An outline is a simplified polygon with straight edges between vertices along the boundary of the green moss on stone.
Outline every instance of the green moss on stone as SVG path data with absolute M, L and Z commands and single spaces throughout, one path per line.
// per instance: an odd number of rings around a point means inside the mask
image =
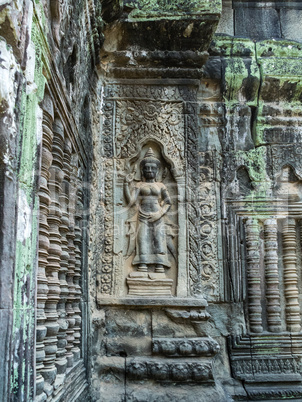
M 37 171 L 38 148 L 37 123 L 39 102 L 43 99 L 46 80 L 44 74 L 48 67 L 43 59 L 45 52 L 46 40 L 44 35 L 41 36 L 41 25 L 37 19 L 33 17 L 32 34 L 32 40 L 35 46 L 35 71 L 34 78 L 35 90 L 33 85 L 30 93 L 26 93 L 26 84 L 24 84 L 21 98 L 20 123 L 20 133 L 19 190 L 19 203 L 20 213 L 18 217 L 18 225 L 15 258 L 14 303 L 13 334 L 13 344 L 15 345 L 14 356 L 18 356 L 18 367 L 14 367 L 12 374 L 11 383 L 12 392 L 22 396 L 22 400 L 33 400 L 33 391 L 29 385 L 30 375 L 27 369 L 27 363 L 22 357 L 25 352 L 25 348 L 29 348 L 34 336 L 35 298 L 35 277 L 37 265 L 38 223 L 38 195 L 35 186 Z M 25 396 L 25 389 L 28 390 Z
M 221 4 L 221 0 L 190 0 L 131 0 L 133 1 L 125 0 L 124 2 L 124 6 L 132 10 L 129 15 L 129 20 L 133 19 L 138 20 L 158 18 L 181 18 L 192 17 L 192 15 L 213 14 L 220 14 L 222 6 Z

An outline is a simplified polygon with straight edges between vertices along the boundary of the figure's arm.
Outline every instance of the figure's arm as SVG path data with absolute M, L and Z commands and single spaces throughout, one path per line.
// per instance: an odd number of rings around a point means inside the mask
M 162 190 L 162 194 L 163 202 L 164 204 L 162 208 L 163 214 L 164 215 L 168 212 L 171 207 L 171 201 L 167 188 L 164 186 Z
M 124 192 L 126 201 L 129 207 L 132 207 L 136 202 L 138 196 L 139 190 L 138 188 L 135 188 L 135 191 L 131 193 L 129 186 L 129 181 L 126 179 L 125 178 L 124 185 Z

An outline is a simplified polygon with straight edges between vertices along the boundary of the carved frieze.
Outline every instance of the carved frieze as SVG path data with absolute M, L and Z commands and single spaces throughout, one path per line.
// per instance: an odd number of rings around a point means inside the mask
M 145 380 L 151 380 L 163 382 L 192 382 L 190 383 L 214 382 L 211 362 L 207 361 L 193 360 L 180 360 L 182 359 L 172 360 L 168 359 L 162 360 L 146 360 L 135 358 L 127 361 L 126 365 L 127 377 L 132 380 L 136 381 Z
M 273 103 L 265 104 L 264 105 L 262 110 L 260 132 L 261 132 L 263 142 L 274 144 L 280 144 L 280 145 L 296 143 L 298 146 L 302 139 L 302 123 L 301 108 L 293 103 L 289 103 L 290 107 L 289 109 L 288 104 L 280 103 Z
M 184 130 L 183 107 L 181 103 L 164 102 L 156 101 L 133 101 L 128 100 L 117 102 L 116 117 L 116 140 L 115 144 L 117 157 L 129 157 L 137 151 L 137 145 L 144 138 L 152 137 L 160 140 L 164 138 L 167 151 L 171 158 L 176 160 L 184 158 Z
M 256 381 L 263 381 L 263 376 L 267 377 L 272 381 L 286 381 L 286 378 L 288 378 L 292 381 L 301 381 L 302 378 L 301 373 L 301 359 L 296 359 L 292 357 L 284 358 L 273 357 L 268 359 L 264 358 L 256 358 L 251 360 L 243 359 L 239 359 L 232 362 L 232 366 L 234 373 L 235 378 L 243 380 Z
M 111 159 L 107 159 L 105 163 L 105 176 L 104 191 L 105 195 L 104 206 L 104 247 L 103 251 L 101 273 L 100 277 L 100 281 L 101 293 L 108 294 L 112 294 L 113 278 L 113 163 Z
M 205 310 L 205 305 L 204 308 L 198 310 L 196 309 L 176 310 L 178 309 L 165 309 L 167 316 L 177 323 L 187 323 L 185 322 L 194 323 L 201 323 L 208 320 L 210 317 L 209 313 Z
M 218 263 L 218 213 L 217 208 L 216 185 L 214 178 L 214 152 L 199 153 L 200 169 L 200 225 L 201 247 L 201 254 L 202 260 L 201 264 L 202 292 L 209 301 L 218 299 L 220 295 L 220 279 Z
M 246 386 L 246 390 L 249 396 L 260 400 L 265 399 L 275 400 L 281 397 L 285 398 L 292 395 L 297 397 L 302 395 L 302 387 L 296 385 L 301 383 L 302 377 L 302 369 L 301 334 L 292 334 L 283 332 L 279 334 L 271 334 L 268 338 L 267 334 L 257 335 L 234 336 L 229 339 L 232 375 L 237 379 L 245 381 Z
M 212 356 L 219 352 L 220 348 L 219 344 L 215 340 L 211 338 L 206 337 L 204 338 L 190 338 L 186 339 L 180 338 L 179 339 L 175 338 L 168 338 L 154 339 L 152 343 L 152 353 L 155 355 L 161 355 L 173 357 L 182 356 Z
M 295 169 L 295 173 L 302 177 L 302 145 L 296 144 L 290 145 L 275 145 L 271 147 L 273 167 L 273 172 L 275 176 L 279 174 L 283 166 L 287 165 L 291 166 Z

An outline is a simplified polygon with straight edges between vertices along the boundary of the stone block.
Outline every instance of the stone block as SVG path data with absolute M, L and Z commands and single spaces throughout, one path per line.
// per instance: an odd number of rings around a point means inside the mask
M 0 310 L 0 320 L 1 324 L 0 331 L 0 340 L 1 338 L 0 347 L 0 357 L 1 361 L 0 380 L 0 400 L 3 401 L 7 400 L 8 396 L 9 381 L 9 364 L 11 356 L 10 355 L 10 344 L 11 328 L 12 310 Z
M 133 356 L 134 355 L 151 355 L 151 315 L 149 311 L 145 310 L 138 311 L 130 310 L 117 310 L 111 309 L 106 312 L 106 346 L 107 355 Z
M 109 48 L 113 42 L 117 50 L 129 49 L 129 42 L 133 46 L 147 49 L 180 50 L 184 49 L 199 50 L 206 50 L 216 29 L 221 11 L 221 0 L 209 1 L 203 0 L 185 1 L 181 0 L 175 1 L 145 1 L 124 2 L 125 18 L 120 20 L 118 24 L 109 25 L 105 33 L 105 48 Z M 152 35 L 146 35 L 146 31 L 152 33 Z
M 282 36 L 283 37 L 291 40 L 298 41 L 302 42 L 302 32 L 301 28 L 302 22 L 302 10 L 294 10 L 282 8 L 280 11 L 280 17 Z
M 217 28 L 216 33 L 221 33 L 234 36 L 234 12 L 232 6 L 232 1 L 226 0 L 222 2 L 222 11 L 220 20 Z
M 207 384 L 198 386 L 190 384 L 174 383 L 169 386 L 166 383 L 163 387 L 159 383 L 153 384 L 149 381 L 148 384 L 144 383 L 135 383 L 127 384 L 126 391 L 126 401 L 129 402 L 203 402 L 225 402 L 233 400 L 227 396 L 221 387 Z
M 277 10 L 272 8 L 239 8 L 235 10 L 235 35 L 240 36 L 249 37 L 255 40 L 259 40 L 271 38 L 281 38 L 281 32 L 280 23 Z
M 95 372 L 93 376 L 92 385 L 92 393 L 93 400 L 111 402 L 115 402 L 124 401 L 125 389 L 125 359 L 120 357 L 112 357 L 114 356 L 106 357 L 103 356 L 98 358 L 95 365 Z
M 179 322 L 174 322 L 168 317 L 164 311 L 152 311 L 152 333 L 154 337 L 169 337 L 173 338 L 182 337 L 196 337 L 196 333 L 192 325 L 190 325 L 190 321 L 187 323 L 183 322 L 177 323 Z

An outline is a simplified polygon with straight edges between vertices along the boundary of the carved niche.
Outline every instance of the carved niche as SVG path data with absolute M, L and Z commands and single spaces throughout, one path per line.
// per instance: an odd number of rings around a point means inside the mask
M 123 208 L 117 213 L 118 225 L 116 229 L 121 229 L 116 238 L 116 244 L 119 249 L 123 248 L 123 264 L 130 295 L 141 296 L 170 296 L 175 293 L 175 289 L 178 257 L 178 199 L 177 176 L 173 176 L 171 165 L 163 157 L 159 146 L 154 141 L 149 141 L 141 146 L 141 150 L 138 155 L 125 163 L 125 176 L 121 171 L 119 176 L 124 178 L 123 188 L 124 196 Z
M 200 236 L 199 224 L 200 220 L 199 199 L 198 127 L 197 104 L 196 100 L 197 84 L 194 80 L 176 80 L 165 85 L 161 85 L 155 80 L 143 86 L 129 80 L 120 83 L 108 84 L 105 91 L 103 135 L 104 146 L 103 171 L 104 177 L 103 208 L 103 225 L 98 225 L 98 232 L 93 234 L 97 239 L 95 245 L 100 256 L 97 263 L 99 293 L 98 300 L 109 296 L 121 298 L 128 296 L 151 296 L 202 297 L 202 288 Z M 156 172 L 153 185 L 147 180 L 143 170 L 147 156 L 153 160 Z M 158 223 L 142 223 L 142 204 L 147 205 L 148 212 L 156 213 Z M 145 262 L 141 257 L 143 248 L 149 257 Z M 156 234 L 155 225 L 162 231 L 161 235 Z M 154 243 L 159 244 L 154 252 Z M 165 258 L 158 258 L 164 254 Z

